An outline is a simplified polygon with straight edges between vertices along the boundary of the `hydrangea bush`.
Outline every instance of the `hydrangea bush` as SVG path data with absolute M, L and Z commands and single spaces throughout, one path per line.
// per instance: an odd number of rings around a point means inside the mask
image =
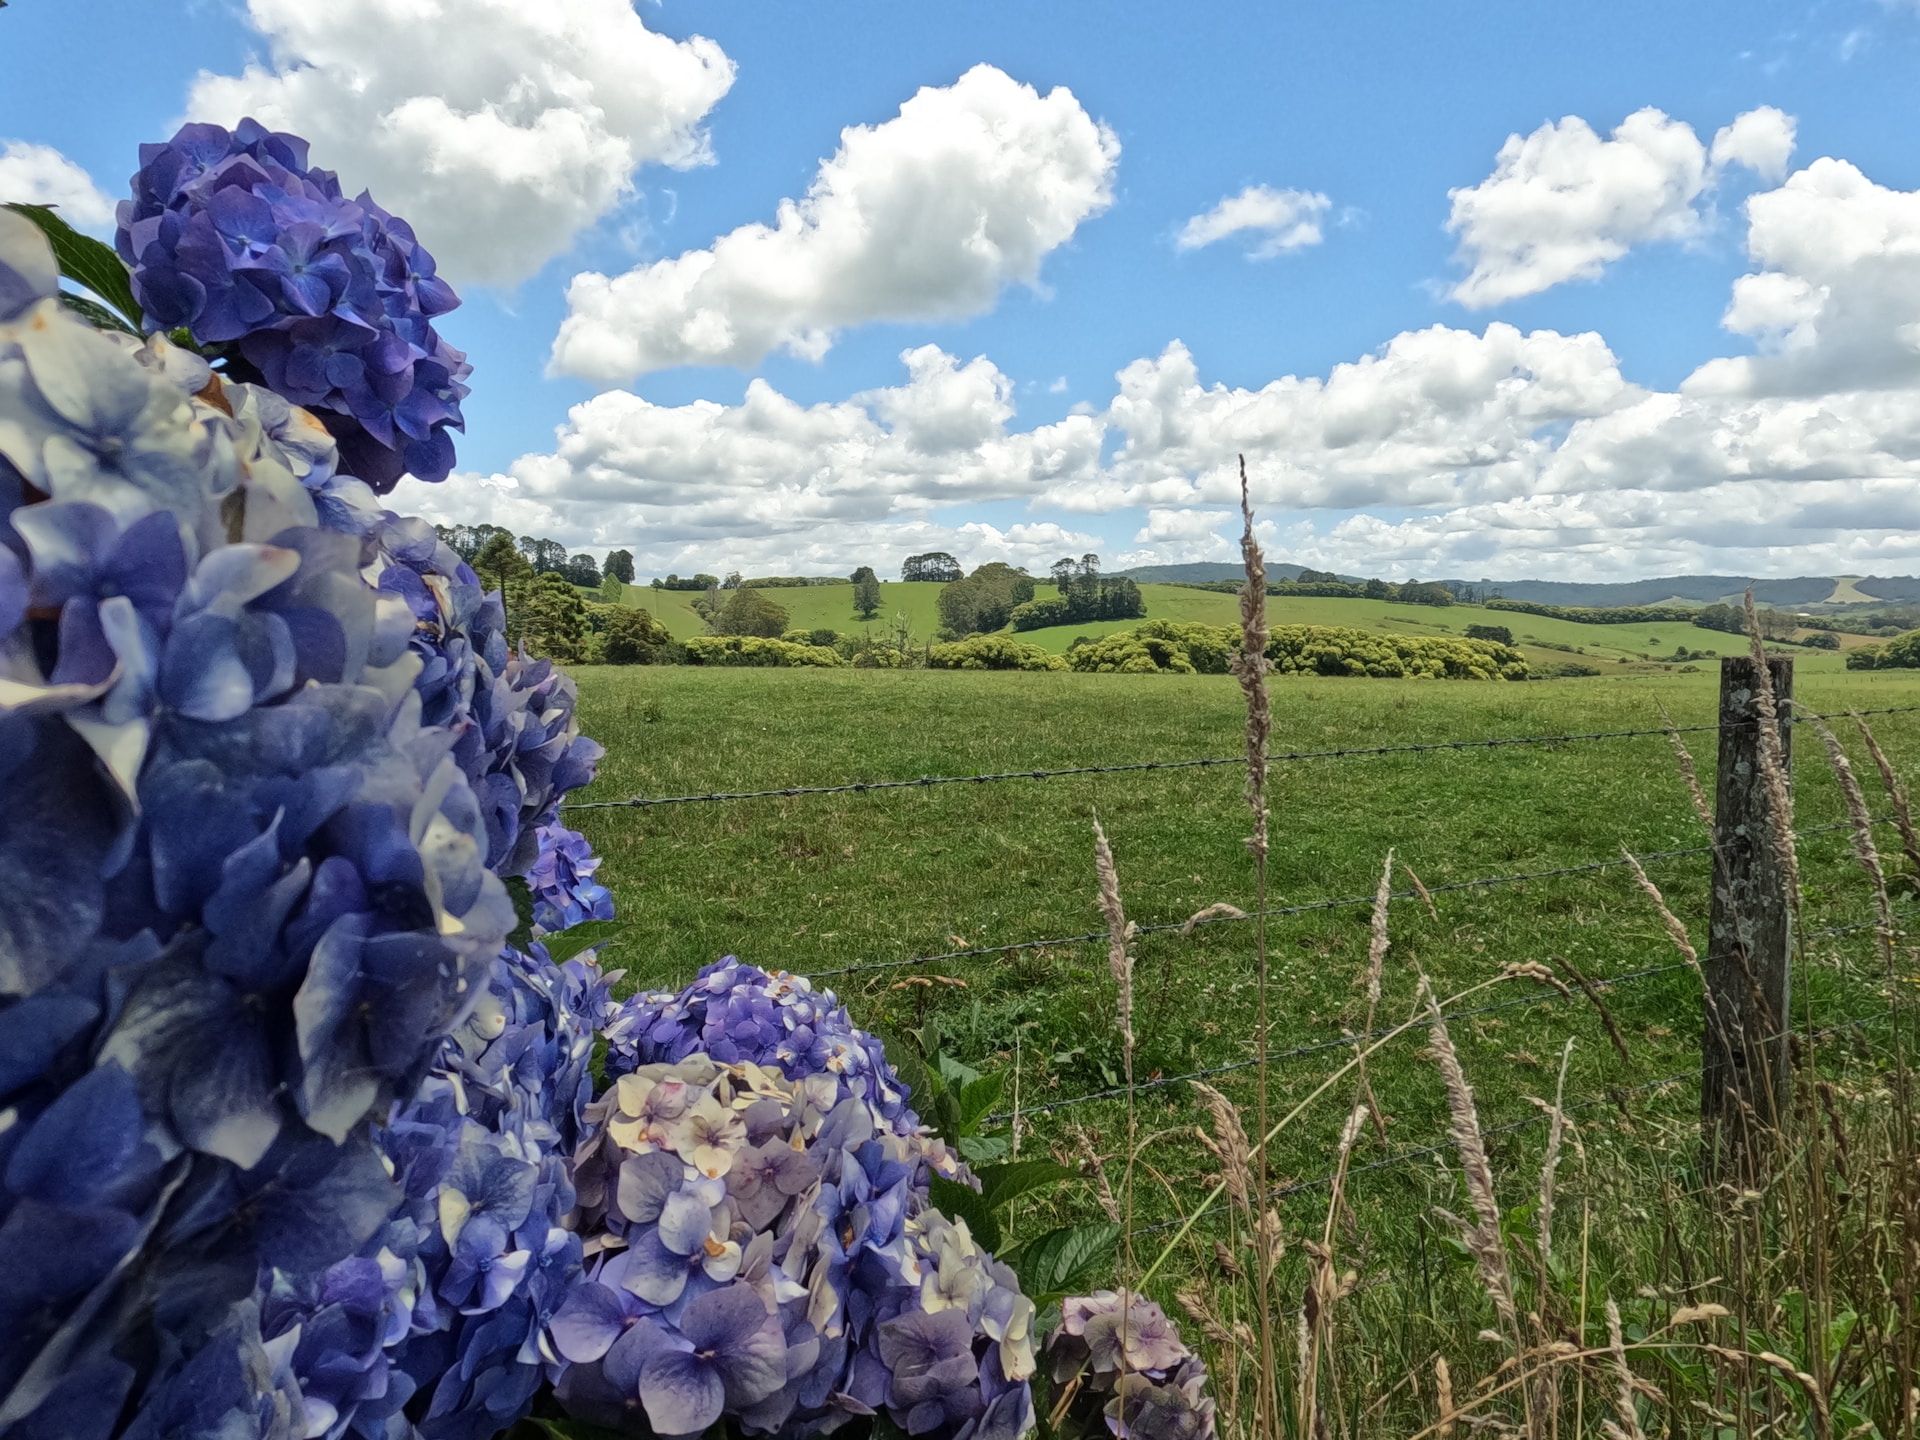
M 1018 1440 L 1034 1427 L 1035 1305 L 977 1237 L 998 1232 L 990 1193 L 922 1123 L 880 1043 L 805 979 L 723 959 L 686 989 L 616 1003 L 589 952 L 613 911 L 590 845 L 558 819 L 561 799 L 591 779 L 601 749 L 578 732 L 573 682 L 549 662 L 510 651 L 501 603 L 428 524 L 382 506 L 400 474 L 445 478 L 469 368 L 432 325 L 458 302 L 408 225 L 309 165 L 305 142 L 246 121 L 144 147 L 113 254 L 32 208 L 0 211 L 0 787 L 0 1406 L 3 1440 L 485 1440 L 554 1405 L 633 1434 L 817 1434 L 863 1417 L 938 1440 Z M 1073 1363 L 1110 1429 L 1181 1440 L 1211 1433 L 1199 1362 L 1163 1346 L 1113 1366 L 1099 1295 L 1068 1303 L 1054 1368 Z M 62 263 L 105 303 L 60 295 Z

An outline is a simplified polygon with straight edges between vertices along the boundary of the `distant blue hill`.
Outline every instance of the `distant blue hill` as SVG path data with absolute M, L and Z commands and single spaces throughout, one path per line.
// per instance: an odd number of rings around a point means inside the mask
M 1621 582 L 1580 582 L 1537 580 L 1446 579 L 1439 583 L 1499 594 L 1510 599 L 1569 606 L 1612 607 L 1679 603 L 1705 605 L 1738 599 L 1751 584 L 1758 604 L 1780 608 L 1818 606 L 1829 600 L 1839 584 L 1839 577 L 1813 576 L 1774 578 L 1731 575 L 1682 575 Z M 1213 583 L 1238 580 L 1243 572 L 1239 565 L 1226 562 L 1195 562 L 1183 564 L 1144 566 L 1120 572 L 1142 583 Z M 1853 589 L 1875 601 L 1905 603 L 1920 601 L 1920 577 L 1864 577 L 1853 581 Z M 1303 566 L 1269 561 L 1269 576 L 1284 579 L 1298 578 Z

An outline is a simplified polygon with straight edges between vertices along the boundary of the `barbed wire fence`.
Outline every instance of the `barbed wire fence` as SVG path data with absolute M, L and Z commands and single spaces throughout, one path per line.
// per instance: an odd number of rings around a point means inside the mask
M 920 776 L 571 802 L 565 812 L 640 812 L 674 807 L 721 806 L 831 796 L 878 796 L 947 787 L 1244 767 L 1244 753 Z M 1344 1031 L 1209 1065 L 1026 1103 L 985 1116 L 984 1124 L 1022 1126 L 1083 1108 L 1171 1091 L 1287 1061 L 1357 1049 L 1406 1027 L 1380 1026 L 1361 1032 Z M 1333 763 L 1380 758 L 1560 748 L 1627 740 L 1711 734 L 1724 741 L 1729 731 L 1757 730 L 1758 720 L 1727 721 L 1717 723 L 1492 736 L 1269 752 L 1269 765 Z M 1711 843 L 1611 855 L 1568 864 L 1388 889 L 1388 904 L 1416 901 L 1430 907 L 1438 897 L 1508 889 L 1542 881 L 1589 877 L 1629 866 L 1652 867 L 1723 853 L 1724 836 Z M 809 980 L 823 981 L 897 972 L 932 981 L 938 968 L 1107 942 L 1108 932 L 1101 929 L 860 961 L 807 972 Z M 1733 958 L 1716 952 L 1609 975 L 1580 976 L 1578 986 L 1537 987 L 1522 995 L 1444 1011 L 1448 1023 L 1583 1002 L 1605 1011 L 1601 996 Z M 1130 926 L 1130 938 L 1191 933 L 1206 927 L 1369 909 L 1377 902 L 1377 891 L 1267 907 L 1264 911 L 1200 914 Z M 1698 1068 L 1605 1087 L 1602 1092 L 1566 1101 L 1561 1108 L 1569 1116 L 1699 1082 L 1702 1073 Z M 1350 1177 L 1377 1174 L 1450 1153 L 1450 1142 L 1406 1147 L 1347 1167 Z M 1800 709 L 1780 720 L 1782 728 L 1920 713 L 1920 703 L 1821 713 Z M 1878 919 L 1857 919 L 1807 928 L 1801 942 L 1837 940 L 1881 928 Z M 1521 1134 L 1547 1122 L 1548 1113 L 1538 1111 L 1485 1127 L 1489 1141 Z M 1328 1186 L 1331 1173 L 1278 1186 L 1268 1198 L 1278 1200 Z M 1798 828 L 1802 840 L 1857 831 L 1852 820 Z M 1873 826 L 1899 826 L 1905 839 L 1912 823 L 1902 812 L 1869 817 Z M 1868 1021 L 1853 1019 L 1806 1032 L 1805 1038 L 1862 1028 Z M 1178 1218 L 1137 1226 L 1142 1234 L 1170 1229 L 1184 1222 Z

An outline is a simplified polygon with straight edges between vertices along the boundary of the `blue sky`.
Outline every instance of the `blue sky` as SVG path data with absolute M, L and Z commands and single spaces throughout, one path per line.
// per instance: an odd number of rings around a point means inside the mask
M 410 217 L 467 301 L 444 327 L 477 366 L 459 475 L 400 498 L 436 518 L 490 518 L 593 549 L 624 544 L 655 569 L 833 570 L 930 546 L 1035 564 L 1092 542 L 1113 562 L 1228 558 L 1231 454 L 1246 449 L 1277 555 L 1367 573 L 1624 576 L 1684 569 L 1896 571 L 1920 567 L 1920 290 L 1919 5 L 1899 2 L 1546 5 L 763 4 L 552 0 L 537 24 L 503 0 L 414 0 L 341 0 L 325 13 L 282 0 L 14 2 L 0 18 L 0 190 L 78 184 L 47 157 L 55 150 L 117 199 L 139 142 L 238 103 L 315 137 L 315 159 Z M 1182 249 L 1181 227 L 1252 186 L 1308 209 L 1318 239 L 1259 260 L 1257 229 Z M 794 244 L 731 251 L 715 242 L 805 196 L 848 126 L 879 127 L 876 146 L 848 153 L 843 199 Z M 676 312 L 666 271 L 621 282 L 577 305 L 570 375 L 549 361 L 577 273 L 618 276 L 708 250 L 731 280 Z M 1007 138 L 941 151 L 954 115 L 986 114 Z M 986 234 L 1032 233 L 983 260 L 958 237 L 977 220 Z M 911 187 L 925 185 L 942 233 L 918 234 Z M 914 246 L 926 257 L 891 291 L 877 277 Z M 1648 106 L 1661 113 L 1611 150 L 1614 127 Z M 482 114 L 503 123 L 506 143 L 471 143 Z M 687 338 L 772 333 L 773 347 Z M 901 112 L 923 86 L 952 99 Z M 73 75 L 112 77 L 78 101 Z M 1534 147 L 1503 166 L 1510 135 Z M 1457 190 L 1485 201 L 1463 220 Z

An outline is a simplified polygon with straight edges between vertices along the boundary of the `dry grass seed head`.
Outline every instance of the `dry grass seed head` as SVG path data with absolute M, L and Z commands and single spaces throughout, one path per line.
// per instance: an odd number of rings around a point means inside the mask
M 1855 713 L 1853 718 L 1877 770 L 1891 805 L 1908 863 L 1916 877 L 1920 879 L 1920 833 L 1916 833 L 1909 794 L 1864 718 Z
M 1232 904 L 1224 902 L 1215 902 L 1194 913 L 1181 925 L 1179 933 L 1184 937 L 1189 936 L 1201 925 L 1222 920 L 1244 920 L 1248 918 L 1247 913 Z
M 1245 459 L 1239 458 L 1243 528 L 1241 548 L 1246 579 L 1240 593 L 1242 644 L 1232 667 L 1246 703 L 1247 797 L 1253 812 L 1254 828 L 1249 845 L 1258 857 L 1267 853 L 1269 817 L 1265 799 L 1268 742 L 1271 730 L 1270 701 L 1265 681 L 1269 632 L 1266 616 L 1266 572 L 1263 553 L 1256 537 Z
M 1543 1271 L 1551 1266 L 1553 1223 L 1555 1209 L 1557 1169 L 1567 1130 L 1567 1121 L 1564 1106 L 1564 1087 L 1574 1041 L 1569 1039 L 1564 1046 L 1556 1084 L 1555 1096 L 1550 1112 L 1549 1133 L 1541 1170 L 1539 1189 L 1538 1250 Z
M 1612 1299 L 1607 1299 L 1606 1306 L 1609 1347 L 1616 1383 L 1612 1392 L 1616 1421 L 1603 1423 L 1603 1431 L 1614 1440 L 1646 1440 L 1638 1419 L 1633 1375 L 1629 1367 L 1618 1306 Z
M 1369 949 L 1365 986 L 1370 1014 L 1381 998 L 1384 964 L 1391 944 L 1388 922 L 1388 914 L 1392 896 L 1392 877 L 1395 861 L 1394 851 L 1389 848 L 1376 892 L 1370 918 Z
M 1196 1080 L 1192 1088 L 1200 1096 L 1214 1127 L 1209 1147 L 1219 1158 L 1227 1191 L 1237 1208 L 1250 1218 L 1253 1183 L 1253 1169 L 1250 1143 L 1235 1106 L 1219 1090 Z
M 1429 1042 L 1445 1088 L 1450 1118 L 1450 1129 L 1475 1217 L 1473 1224 L 1464 1226 L 1464 1237 L 1486 1291 L 1500 1316 L 1517 1337 L 1517 1312 L 1491 1169 L 1472 1091 L 1429 982 L 1422 976 L 1420 990 L 1429 1013 Z
M 1123 1043 L 1130 1053 L 1134 1044 L 1133 1019 L 1134 1000 L 1133 963 L 1128 944 L 1129 928 L 1124 912 L 1114 858 L 1106 835 L 1096 814 L 1093 821 L 1095 844 L 1095 864 L 1098 881 L 1099 906 L 1107 927 L 1109 968 L 1116 985 L 1118 1017 Z
M 1665 707 L 1661 705 L 1660 713 L 1669 743 L 1695 815 L 1710 835 L 1714 832 L 1716 825 L 1713 809 L 1704 792 L 1693 756 L 1686 746 Z

